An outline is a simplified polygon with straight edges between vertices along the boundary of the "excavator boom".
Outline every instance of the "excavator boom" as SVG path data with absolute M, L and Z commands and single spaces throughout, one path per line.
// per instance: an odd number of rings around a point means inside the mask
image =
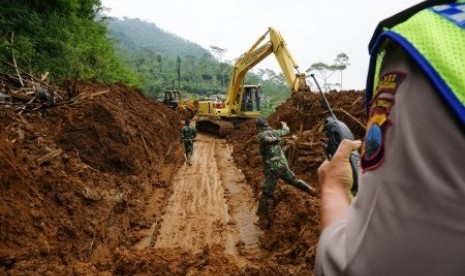
M 258 86 L 254 85 L 243 85 L 247 72 L 271 54 L 274 54 L 286 79 L 288 85 L 293 93 L 299 91 L 309 91 L 306 81 L 306 74 L 298 72 L 298 66 L 290 53 L 284 40 L 278 30 L 270 27 L 236 62 L 231 73 L 229 85 L 224 103 L 219 104 L 212 101 L 199 101 L 198 114 L 199 118 L 208 117 L 198 121 L 197 128 L 202 131 L 204 128 L 207 132 L 212 129 L 218 129 L 218 133 L 227 133 L 221 129 L 221 123 L 217 120 L 226 120 L 236 122 L 241 119 L 252 118 L 256 118 L 260 116 L 260 111 L 252 109 L 246 104 L 256 92 Z M 268 35 L 270 40 L 265 41 Z M 229 126 L 228 129 L 233 129 Z
M 244 81 L 246 73 L 256 65 L 267 57 L 272 53 L 274 53 L 279 65 L 292 92 L 295 92 L 309 89 L 306 83 L 306 74 L 298 72 L 298 67 L 287 47 L 287 46 L 279 31 L 276 30 L 270 27 L 265 34 L 260 37 L 252 46 L 252 47 L 241 56 L 236 63 L 231 74 L 231 79 L 225 104 L 230 104 L 232 100 L 236 98 L 241 86 Z M 264 44 L 262 44 L 268 34 L 270 39 Z

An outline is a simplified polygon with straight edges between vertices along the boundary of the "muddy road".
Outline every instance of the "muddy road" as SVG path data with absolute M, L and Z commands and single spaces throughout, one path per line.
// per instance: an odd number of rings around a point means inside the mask
M 200 134 L 196 139 L 192 161 L 192 165 L 184 164 L 173 178 L 173 193 L 166 207 L 158 237 L 152 245 L 156 248 L 179 248 L 195 253 L 199 253 L 206 247 L 218 245 L 224 248 L 225 252 L 233 258 L 239 266 L 245 262 L 248 257 L 254 257 L 260 250 L 259 237 L 263 232 L 253 223 L 258 220 L 256 213 L 256 205 L 250 186 L 246 185 L 244 175 L 235 165 L 231 155 L 233 147 L 224 140 L 214 138 Z

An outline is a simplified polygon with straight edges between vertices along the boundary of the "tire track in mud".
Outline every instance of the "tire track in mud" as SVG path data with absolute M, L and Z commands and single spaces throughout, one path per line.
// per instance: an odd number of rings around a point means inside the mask
M 173 179 L 173 194 L 169 200 L 155 244 L 155 248 L 181 248 L 196 253 L 201 252 L 206 246 L 219 245 L 225 248 L 225 252 L 235 257 L 238 263 L 244 260 L 240 257 L 260 252 L 259 237 L 262 231 L 253 223 L 258 220 L 256 213 L 256 204 L 250 187 L 246 185 L 244 175 L 235 165 L 232 156 L 232 146 L 222 139 L 217 139 L 199 134 L 194 146 L 194 153 L 191 166 L 184 164 Z

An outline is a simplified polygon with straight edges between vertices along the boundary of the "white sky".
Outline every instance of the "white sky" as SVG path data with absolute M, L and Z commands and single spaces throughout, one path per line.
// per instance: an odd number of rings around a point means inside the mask
M 339 53 L 344 52 L 349 56 L 349 66 L 343 73 L 343 89 L 364 89 L 369 59 L 367 47 L 373 32 L 379 21 L 415 4 L 420 0 L 305 0 L 167 0 L 160 1 L 146 0 L 101 0 L 103 6 L 110 10 L 106 13 L 111 16 L 135 18 L 154 23 L 166 32 L 173 33 L 185 39 L 196 43 L 208 50 L 211 45 L 227 49 L 222 59 L 232 62 L 251 47 L 253 43 L 271 27 L 279 30 L 302 73 L 313 63 L 320 62 L 331 64 Z M 277 72 L 281 72 L 274 56 L 270 55 L 253 69 L 269 68 Z M 329 82 L 340 82 L 337 72 Z

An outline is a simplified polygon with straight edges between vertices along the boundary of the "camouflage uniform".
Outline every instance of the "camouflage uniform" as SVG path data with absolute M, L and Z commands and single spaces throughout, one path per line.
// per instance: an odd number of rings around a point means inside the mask
M 194 139 L 196 136 L 196 132 L 195 127 L 188 125 L 187 125 L 182 128 L 180 136 L 181 142 L 184 142 L 186 160 L 188 164 L 190 164 L 190 160 L 193 153 L 193 145 Z
M 259 133 L 260 151 L 263 158 L 264 166 L 264 172 L 265 178 L 263 188 L 263 192 L 259 207 L 258 214 L 262 219 L 268 219 L 268 216 L 270 201 L 272 199 L 273 193 L 279 179 L 280 178 L 287 182 L 287 183 L 300 189 L 308 193 L 312 193 L 313 189 L 306 184 L 303 180 L 296 179 L 294 173 L 289 169 L 287 160 L 279 144 L 281 137 L 289 133 L 289 127 L 284 127 L 283 129 L 275 130 L 268 126 L 266 126 L 261 128 L 261 132 Z

